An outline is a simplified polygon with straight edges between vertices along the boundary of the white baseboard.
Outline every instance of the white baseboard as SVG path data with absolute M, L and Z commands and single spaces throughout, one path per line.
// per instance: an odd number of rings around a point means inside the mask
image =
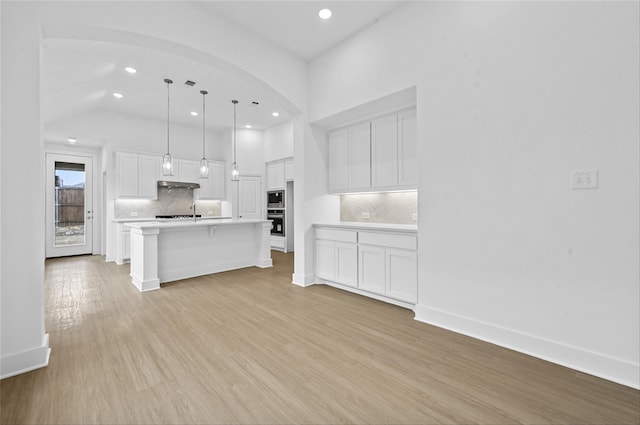
M 48 365 L 51 351 L 49 347 L 49 334 L 44 334 L 42 341 L 42 345 L 22 352 L 13 354 L 2 358 L 0 362 L 0 379 L 6 378 L 28 372 Z
M 317 284 L 322 284 L 364 296 L 388 303 L 404 308 L 414 311 L 415 305 L 410 303 L 382 295 L 345 285 L 323 279 L 319 278 L 317 280 Z
M 554 341 L 455 314 L 423 306 L 417 305 L 415 309 L 415 320 L 436 326 L 535 357 L 630 387 L 640 389 L 640 364 L 628 361 Z
M 292 275 L 292 283 L 298 286 L 305 287 L 310 286 L 315 284 L 315 275 L 313 274 L 302 275 L 294 273 Z
M 156 278 L 154 279 L 150 279 L 145 281 L 138 277 L 134 275 L 129 275 L 131 276 L 133 285 L 141 292 L 145 292 L 160 289 L 160 280 Z

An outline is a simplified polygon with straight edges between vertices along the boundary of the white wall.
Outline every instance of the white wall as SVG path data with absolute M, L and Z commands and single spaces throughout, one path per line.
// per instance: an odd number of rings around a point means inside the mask
M 140 116 L 136 116 L 114 112 L 95 111 L 57 120 L 46 125 L 44 130 L 64 133 L 65 129 L 72 128 L 80 141 L 77 146 L 81 148 L 83 139 L 100 140 L 113 151 L 129 151 L 160 155 L 166 154 L 167 142 L 167 123 Z M 202 156 L 202 130 L 172 123 L 170 127 L 170 152 L 173 157 L 199 161 Z M 227 141 L 223 140 L 222 133 L 207 131 L 205 141 L 205 147 L 207 158 L 211 160 L 227 161 Z
M 236 134 L 237 148 L 237 164 L 241 175 L 258 175 L 263 176 L 265 167 L 264 146 L 264 132 L 258 130 L 238 129 Z
M 1 341 L 0 378 L 46 365 L 49 357 L 48 337 L 44 329 L 43 283 L 44 279 L 44 157 L 39 107 L 39 33 L 35 26 L 22 23 L 29 20 L 29 13 L 23 9 L 12 10 L 2 1 L 1 42 L 2 69 L 1 76 L 2 97 L 0 101 L 2 113 L 1 139 L 2 145 L 2 155 L 0 167 L 2 186 L 0 193 L 2 200 L 2 229 L 1 312 Z M 25 167 L 26 162 L 40 166 Z M 6 184 L 17 181 L 21 184 Z
M 273 127 L 264 131 L 264 150 L 265 162 L 277 160 L 294 156 L 294 135 L 293 120 Z
M 45 365 L 48 361 L 48 339 L 44 327 L 44 167 L 24 167 L 25 161 L 34 164 L 44 164 L 40 109 L 40 51 L 41 37 L 91 39 L 134 44 L 182 55 L 239 75 L 249 83 L 270 87 L 289 113 L 298 113 L 307 106 L 306 63 L 225 21 L 205 12 L 196 3 L 174 2 L 106 2 L 1 2 L 1 54 L 2 156 L 0 166 L 2 188 L 0 192 L 2 237 L 2 304 L 1 319 L 0 376 L 6 376 Z M 28 223 L 28 232 L 15 223 Z M 21 185 L 6 185 L 7 181 L 20 181 Z
M 634 387 L 639 387 L 640 330 L 639 255 L 639 217 L 638 3 L 583 2 L 450 2 L 413 2 L 310 63 L 310 111 L 313 121 L 415 84 L 418 88 L 419 188 L 419 303 L 415 318 L 560 363 Z M 599 169 L 599 190 L 569 190 L 570 172 L 579 169 Z

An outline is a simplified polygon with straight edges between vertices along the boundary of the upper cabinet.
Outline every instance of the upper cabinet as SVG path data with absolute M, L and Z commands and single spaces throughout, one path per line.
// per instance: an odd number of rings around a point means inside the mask
M 267 191 L 278 190 L 285 190 L 285 162 L 280 160 L 267 163 L 266 167 L 267 181 Z
M 417 126 L 416 109 L 413 108 L 408 110 L 400 112 L 398 116 L 398 185 L 403 186 L 412 186 L 417 187 L 418 181 L 417 152 Z
M 197 197 L 201 200 L 221 200 L 225 199 L 226 176 L 225 169 L 225 162 L 219 161 L 209 161 L 209 176 L 205 179 L 198 179 L 200 186 Z
M 200 183 L 200 178 L 199 161 L 179 159 L 174 159 L 174 176 L 166 176 L 166 180 L 171 181 L 176 181 L 190 183 Z
M 285 160 L 284 165 L 284 172 L 285 182 L 294 180 L 294 163 L 293 158 L 289 158 Z
M 157 199 L 157 182 L 160 176 L 162 159 L 158 156 L 144 155 L 120 152 L 115 152 L 116 164 L 116 173 L 117 177 L 116 188 L 116 198 Z
M 115 159 L 117 180 L 116 185 L 116 198 L 149 199 L 157 199 L 157 184 L 158 180 L 174 181 L 192 183 L 199 183 L 201 187 L 196 193 L 196 199 L 224 200 L 226 195 L 225 186 L 225 161 L 209 161 L 209 179 L 200 179 L 199 161 L 174 159 L 174 176 L 163 176 L 162 167 L 162 157 L 150 155 L 122 152 L 115 152 Z
M 365 190 L 371 188 L 371 127 L 369 122 L 364 122 L 329 133 L 329 187 L 331 191 L 352 191 Z
M 333 192 L 355 192 L 373 190 L 412 189 L 417 188 L 416 139 L 416 109 L 411 109 L 386 115 L 367 121 L 329 132 L 329 190 Z

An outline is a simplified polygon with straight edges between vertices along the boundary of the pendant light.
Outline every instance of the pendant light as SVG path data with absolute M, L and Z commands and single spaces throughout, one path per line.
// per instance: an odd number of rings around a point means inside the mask
M 202 149 L 202 158 L 200 162 L 200 178 L 209 178 L 209 166 L 208 161 L 205 156 L 205 96 L 209 93 L 203 89 L 200 92 L 203 96 L 203 101 L 202 114 L 203 118 L 202 123 L 203 130 Z
M 239 101 L 235 100 L 231 100 L 234 106 L 234 112 L 233 135 L 233 160 L 231 174 L 231 181 L 239 181 L 239 171 L 237 166 L 236 157 L 237 148 L 236 133 L 236 107 Z
M 170 91 L 169 86 L 174 82 L 170 79 L 164 79 L 164 81 L 167 85 L 167 153 L 163 157 L 163 176 L 173 176 L 174 172 L 173 162 L 172 158 L 170 154 L 169 145 L 170 133 L 169 135 L 170 123 Z

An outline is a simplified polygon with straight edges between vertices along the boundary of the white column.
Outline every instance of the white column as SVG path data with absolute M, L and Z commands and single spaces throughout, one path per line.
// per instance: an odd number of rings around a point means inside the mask
M 273 263 L 271 258 L 270 251 L 271 247 L 270 238 L 271 222 L 269 221 L 262 223 L 258 223 L 254 225 L 256 229 L 256 244 L 257 248 L 256 265 L 257 267 L 264 268 L 272 267 Z
M 142 292 L 158 289 L 160 288 L 160 281 L 158 275 L 158 243 L 159 227 L 143 228 L 131 228 L 131 271 L 132 283 Z

